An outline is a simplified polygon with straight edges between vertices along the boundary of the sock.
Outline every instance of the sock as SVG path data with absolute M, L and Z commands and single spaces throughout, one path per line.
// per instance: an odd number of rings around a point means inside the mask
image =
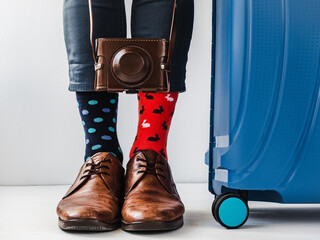
M 123 160 L 123 156 L 122 151 L 119 145 L 116 129 L 117 117 L 118 97 L 118 93 L 96 92 L 76 92 L 76 96 L 83 127 L 85 132 L 85 140 L 86 146 L 85 155 L 84 159 L 87 160 L 93 155 L 98 152 L 110 152 L 119 159 L 121 163 Z
M 130 158 L 139 150 L 147 149 L 151 149 L 157 152 L 167 159 L 167 151 L 166 147 L 168 134 L 171 122 L 179 92 L 173 92 L 165 93 L 161 92 L 155 93 L 148 93 L 138 92 L 139 110 L 139 120 L 137 132 L 133 145 L 130 152 Z

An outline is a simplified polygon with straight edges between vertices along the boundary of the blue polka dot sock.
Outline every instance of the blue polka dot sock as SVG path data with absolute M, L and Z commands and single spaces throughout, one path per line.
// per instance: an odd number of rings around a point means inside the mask
M 123 158 L 122 150 L 119 145 L 116 129 L 117 117 L 118 97 L 118 93 L 96 92 L 76 92 L 76 96 L 83 127 L 85 132 L 85 141 L 86 145 L 85 156 L 85 161 L 89 159 L 93 155 L 98 152 L 110 152 L 118 158 L 122 164 Z

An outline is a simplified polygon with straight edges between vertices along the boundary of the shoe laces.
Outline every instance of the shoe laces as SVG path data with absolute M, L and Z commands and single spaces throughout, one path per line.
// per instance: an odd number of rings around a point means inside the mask
M 162 177 L 162 178 L 166 179 L 165 175 L 163 174 L 161 174 L 164 172 L 162 168 L 160 167 L 156 167 L 157 162 L 163 166 L 164 165 L 163 162 L 157 161 L 153 163 L 150 163 L 146 160 L 141 158 L 137 158 L 137 162 L 141 161 L 146 163 L 146 165 L 139 165 L 138 168 L 140 168 L 144 167 L 146 169 L 144 170 L 138 170 L 137 173 L 148 173 L 153 175 Z M 156 170 L 156 169 L 160 170 L 161 173 L 157 173 Z
M 99 169 L 104 168 L 106 168 L 108 170 L 110 169 L 109 166 L 105 165 L 102 165 L 103 162 L 112 163 L 112 160 L 110 159 L 103 159 L 103 160 L 96 164 L 97 163 L 90 162 L 86 163 L 85 167 L 90 166 L 91 166 L 91 169 L 86 169 L 83 173 L 83 174 L 87 172 L 87 174 L 82 176 L 80 179 L 81 181 L 81 179 L 95 174 L 100 174 L 98 175 L 105 174 L 107 176 L 109 176 L 109 173 L 105 171 L 103 172 L 99 171 Z

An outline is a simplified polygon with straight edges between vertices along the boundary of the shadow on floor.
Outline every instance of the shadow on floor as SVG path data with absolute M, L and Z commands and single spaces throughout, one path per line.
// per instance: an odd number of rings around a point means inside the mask
M 244 229 L 264 227 L 265 225 L 280 224 L 287 225 L 288 223 L 293 224 L 307 223 L 318 224 L 320 223 L 320 207 L 286 207 L 258 208 L 251 208 L 249 217 L 248 222 L 241 228 Z M 184 228 L 193 227 L 199 227 L 197 226 L 206 227 L 221 227 L 214 219 L 209 209 L 208 212 L 204 212 L 190 211 L 185 214 L 185 221 Z
M 266 221 L 271 222 L 275 222 L 279 223 L 283 222 L 298 223 L 302 222 L 304 223 L 309 222 L 316 223 L 320 223 L 320 207 L 301 208 L 297 207 L 290 207 L 282 208 L 278 207 L 280 208 L 264 208 L 250 209 L 250 214 L 249 218 L 253 220 Z

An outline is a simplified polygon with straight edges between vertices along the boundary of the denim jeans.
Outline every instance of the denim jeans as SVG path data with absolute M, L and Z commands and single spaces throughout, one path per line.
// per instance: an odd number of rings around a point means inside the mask
M 64 36 L 67 52 L 69 68 L 69 91 L 94 91 L 94 74 L 93 60 L 89 38 L 89 13 L 87 0 L 64 0 L 63 13 L 63 18 Z M 133 0 L 132 4 L 131 23 L 131 32 L 132 38 L 164 38 L 169 39 L 173 7 L 174 0 Z M 171 65 L 171 72 L 169 73 L 170 91 L 185 92 L 186 65 L 188 58 L 188 53 L 193 30 L 194 4 L 193 0 L 177 0 L 177 10 L 176 14 L 177 28 L 177 35 Z M 105 37 L 115 38 L 116 37 L 123 38 L 127 37 L 125 7 L 124 0 L 93 0 L 94 32 L 94 38 Z

